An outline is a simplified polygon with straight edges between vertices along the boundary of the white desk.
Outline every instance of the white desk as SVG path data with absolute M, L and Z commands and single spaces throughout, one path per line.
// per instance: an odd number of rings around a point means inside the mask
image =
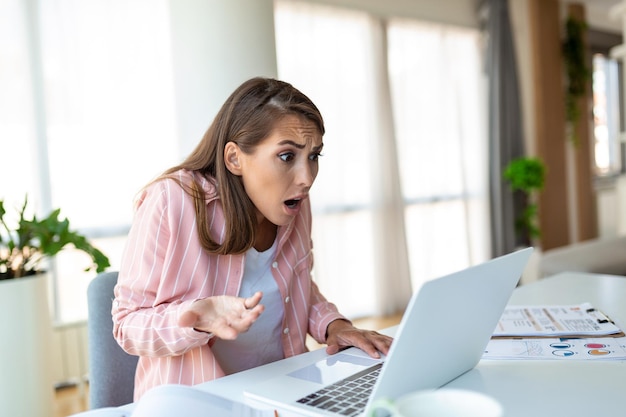
M 506 417 L 552 417 L 556 416 L 579 417 L 601 416 L 606 417 L 621 416 L 626 413 L 626 361 L 527 361 L 482 360 L 475 368 L 446 385 L 446 387 L 462 388 L 482 392 L 495 398 L 503 405 Z M 626 329 L 626 277 L 581 273 L 563 273 L 517 288 L 514 292 L 509 304 L 576 304 L 588 301 L 611 317 L 621 329 Z M 305 358 L 323 359 L 326 355 L 324 348 L 311 352 L 198 385 L 194 387 L 233 401 L 244 402 L 243 390 L 247 387 L 258 384 L 275 375 L 301 368 Z M 95 411 L 79 415 L 83 417 L 106 416 Z M 117 409 L 132 411 L 134 403 Z
M 504 408 L 506 417 L 553 417 L 557 415 L 572 417 L 611 416 L 623 415 L 626 411 L 626 361 L 597 362 L 535 361 L 491 361 L 482 360 L 477 367 L 446 385 L 448 387 L 463 388 L 486 393 L 500 401 Z M 588 301 L 611 317 L 621 329 L 626 329 L 626 277 L 580 273 L 564 273 L 516 288 L 509 304 L 575 304 Z M 197 388 L 238 401 L 244 401 L 243 388 L 259 383 L 277 373 L 298 369 L 304 356 L 300 355 L 268 365 L 198 385 Z M 326 357 L 323 349 L 304 354 L 321 358 Z

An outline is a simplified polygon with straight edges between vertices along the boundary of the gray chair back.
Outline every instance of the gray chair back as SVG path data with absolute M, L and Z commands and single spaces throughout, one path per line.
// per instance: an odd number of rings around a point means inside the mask
M 138 357 L 126 353 L 118 344 L 113 335 L 113 325 L 111 311 L 114 294 L 114 289 L 118 276 L 118 272 L 106 272 L 98 275 L 90 283 L 87 290 L 88 304 L 88 319 L 87 323 L 88 333 L 89 369 L 89 390 L 90 408 L 115 407 L 133 402 L 134 380 Z

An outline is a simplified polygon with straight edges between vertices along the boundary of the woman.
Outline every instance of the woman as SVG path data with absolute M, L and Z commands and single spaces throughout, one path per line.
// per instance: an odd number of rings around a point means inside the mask
M 268 78 L 254 78 L 242 84 L 227 100 L 197 147 L 183 163 L 168 170 L 144 189 L 138 198 L 136 213 L 122 260 L 113 308 L 114 334 L 118 342 L 128 353 L 140 356 L 135 381 L 135 400 L 152 387 L 165 383 L 196 384 L 305 352 L 307 333 L 320 343 L 327 343 L 327 353 L 334 354 L 344 347 L 357 346 L 375 358 L 388 352 L 391 338 L 374 332 L 357 329 L 324 298 L 311 278 L 313 263 L 309 191 L 317 175 L 324 131 L 323 120 L 316 106 L 304 95 L 288 83 Z

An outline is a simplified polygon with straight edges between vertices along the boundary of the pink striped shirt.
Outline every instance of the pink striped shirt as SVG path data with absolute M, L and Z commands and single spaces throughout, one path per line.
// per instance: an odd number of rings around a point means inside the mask
M 138 399 L 149 389 L 160 384 L 173 383 L 192 385 L 222 377 L 224 373 L 211 351 L 209 343 L 212 335 L 177 326 L 179 316 L 194 300 L 217 295 L 238 295 L 243 275 L 244 255 L 218 255 L 209 253 L 201 247 L 197 233 L 193 201 L 174 180 L 169 179 L 156 182 L 142 192 L 123 256 L 113 306 L 114 335 L 121 347 L 129 353 L 140 356 L 136 373 L 134 399 Z M 272 271 L 284 303 L 282 343 L 285 358 L 307 351 L 305 343 L 307 332 L 319 343 L 324 343 L 327 325 L 333 320 L 342 318 L 335 306 L 323 297 L 311 277 L 313 262 L 310 206 L 307 199 L 300 212 L 290 224 L 278 229 L 278 244 Z M 212 182 L 198 176 L 207 197 L 207 214 L 212 235 L 223 241 L 225 223 L 221 205 Z M 188 171 L 179 171 L 178 175 L 186 183 L 190 183 L 191 175 Z

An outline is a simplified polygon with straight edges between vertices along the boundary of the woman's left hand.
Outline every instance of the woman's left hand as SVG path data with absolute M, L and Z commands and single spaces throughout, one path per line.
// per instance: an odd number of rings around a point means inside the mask
M 359 348 L 372 357 L 378 359 L 381 353 L 387 355 L 393 339 L 391 337 L 372 331 L 355 328 L 352 324 L 344 320 L 335 320 L 328 325 L 327 332 L 327 345 L 326 352 L 331 355 L 336 353 L 345 348 L 353 346 Z

